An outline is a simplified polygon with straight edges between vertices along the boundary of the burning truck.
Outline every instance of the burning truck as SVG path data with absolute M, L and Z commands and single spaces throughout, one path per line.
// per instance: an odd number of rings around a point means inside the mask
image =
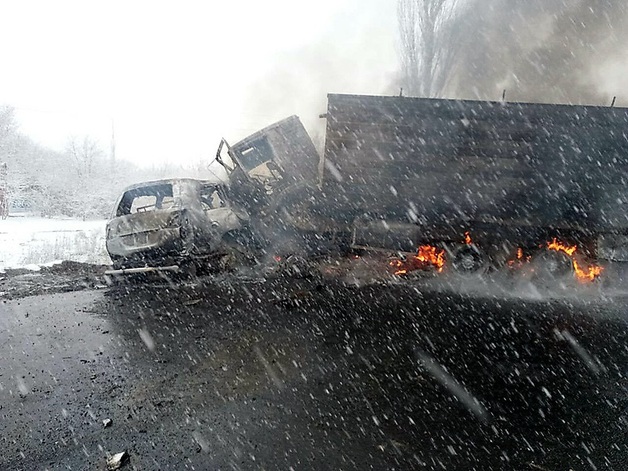
M 628 109 L 623 108 L 330 94 L 328 100 L 324 153 L 321 158 L 299 119 L 294 116 L 267 127 L 230 147 L 223 139 L 216 157 L 229 173 L 230 195 L 235 204 L 246 209 L 258 232 L 270 243 L 279 241 L 273 251 L 294 250 L 295 244 L 304 250 L 368 250 L 402 254 L 389 261 L 393 272 L 400 275 L 419 269 L 475 274 L 495 269 L 529 266 L 553 276 L 571 275 L 582 280 L 596 280 L 606 264 L 628 260 Z

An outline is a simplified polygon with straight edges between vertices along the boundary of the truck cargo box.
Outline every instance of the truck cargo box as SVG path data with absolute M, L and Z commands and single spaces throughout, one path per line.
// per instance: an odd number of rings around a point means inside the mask
M 417 224 L 428 229 L 439 225 L 460 227 L 489 224 L 517 227 L 526 226 L 603 232 L 628 230 L 628 109 L 603 107 L 344 95 L 330 94 L 328 98 L 327 122 L 322 189 L 327 204 L 319 209 L 328 216 L 349 221 L 366 213 L 384 219 L 395 219 Z

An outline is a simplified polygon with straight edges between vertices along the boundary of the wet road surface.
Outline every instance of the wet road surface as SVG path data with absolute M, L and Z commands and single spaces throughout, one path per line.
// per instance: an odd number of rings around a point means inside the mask
M 154 284 L 24 298 L 0 303 L 0 469 L 105 469 L 107 456 L 126 450 L 131 459 L 122 469 L 547 469 L 628 469 L 627 302 L 595 304 L 479 298 L 419 290 L 411 283 L 395 285 L 347 286 L 339 283 L 277 278 L 264 281 L 225 279 L 178 287 Z

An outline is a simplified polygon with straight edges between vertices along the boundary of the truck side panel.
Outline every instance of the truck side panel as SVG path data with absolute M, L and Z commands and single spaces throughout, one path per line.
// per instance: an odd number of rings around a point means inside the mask
M 476 223 L 496 223 L 515 226 L 536 226 L 582 230 L 610 231 L 628 229 L 628 221 L 618 203 L 627 194 L 624 190 L 628 177 L 628 109 L 581 106 L 507 103 L 368 96 L 329 95 L 322 190 L 329 204 L 321 210 L 331 217 L 350 219 L 366 213 L 429 225 L 438 224 L 472 227 Z

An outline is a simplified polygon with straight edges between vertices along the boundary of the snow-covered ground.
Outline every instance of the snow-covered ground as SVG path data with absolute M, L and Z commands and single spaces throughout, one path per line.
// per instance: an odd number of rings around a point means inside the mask
M 105 249 L 105 229 L 106 221 L 102 220 L 85 221 L 73 219 L 53 219 L 29 217 L 11 217 L 6 220 L 0 220 L 0 271 L 9 268 L 29 268 L 36 269 L 42 265 L 48 265 L 66 260 L 89 263 L 106 264 L 110 262 Z

